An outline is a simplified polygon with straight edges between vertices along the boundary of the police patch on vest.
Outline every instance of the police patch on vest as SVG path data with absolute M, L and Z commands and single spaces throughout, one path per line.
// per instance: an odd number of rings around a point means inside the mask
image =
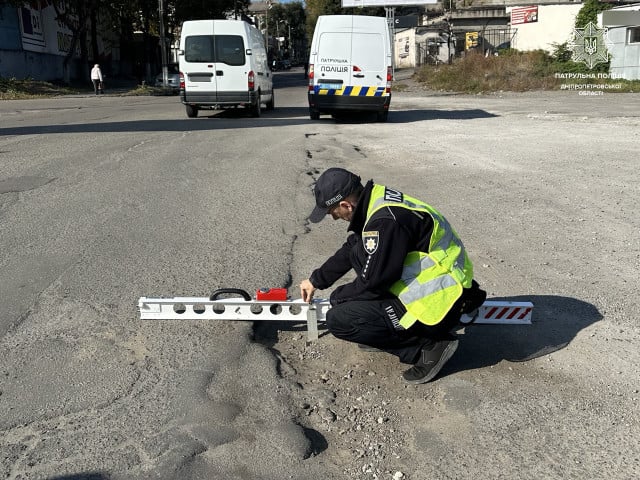
M 401 192 L 390 189 L 385 187 L 384 198 L 385 201 L 398 202 L 402 203 L 403 201 L 403 195 Z
M 379 231 L 369 231 L 367 232 L 363 232 L 362 237 L 364 248 L 366 252 L 370 255 L 374 254 L 378 248 L 379 242 Z

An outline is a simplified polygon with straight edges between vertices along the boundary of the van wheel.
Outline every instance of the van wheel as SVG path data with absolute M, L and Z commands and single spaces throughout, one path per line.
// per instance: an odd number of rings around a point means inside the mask
M 275 92 L 272 91 L 271 98 L 271 100 L 270 101 L 266 103 L 266 108 L 269 112 L 270 111 L 274 110 L 275 106 Z
M 198 114 L 198 108 L 194 106 L 190 105 L 186 105 L 186 112 L 188 117 L 191 118 L 196 118 Z
M 310 108 L 309 111 L 311 121 L 312 120 L 319 120 L 320 118 L 320 112 L 316 110 Z
M 261 98 L 260 93 L 258 93 L 255 104 L 254 103 L 251 107 L 251 115 L 254 117 L 260 117 L 261 115 Z
M 388 110 L 384 110 L 386 111 L 377 112 L 377 121 L 380 122 L 386 122 L 388 119 Z

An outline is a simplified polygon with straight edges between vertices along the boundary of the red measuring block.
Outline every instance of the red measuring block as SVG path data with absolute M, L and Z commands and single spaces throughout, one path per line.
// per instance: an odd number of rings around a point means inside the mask
M 286 301 L 288 298 L 288 292 L 286 288 L 262 288 L 256 291 L 256 300 L 263 301 Z

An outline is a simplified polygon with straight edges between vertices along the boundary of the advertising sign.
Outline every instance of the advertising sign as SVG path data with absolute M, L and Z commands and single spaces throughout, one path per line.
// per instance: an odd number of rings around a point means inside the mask
M 23 48 L 26 50 L 44 52 L 46 43 L 44 36 L 42 14 L 40 9 L 33 9 L 29 7 L 19 7 L 19 14 L 22 36 Z
M 417 5 L 434 4 L 438 3 L 437 0 L 341 0 L 341 4 L 343 8 L 352 7 L 365 7 L 369 6 L 380 7 L 393 7 L 409 5 Z
M 538 6 L 529 6 L 527 7 L 523 7 L 513 8 L 511 11 L 511 25 L 530 23 L 537 22 L 538 12 Z
M 465 50 L 478 46 L 478 32 L 466 32 L 465 37 Z
M 48 2 L 34 2 L 34 5 L 26 5 L 18 8 L 23 50 L 46 53 L 63 56 L 69 52 L 72 36 L 72 32 L 64 25 L 60 22 L 56 21 L 56 13 L 54 7 Z
M 397 38 L 396 41 L 396 45 L 395 49 L 400 59 L 407 58 L 410 53 L 410 40 L 408 36 L 407 37 Z

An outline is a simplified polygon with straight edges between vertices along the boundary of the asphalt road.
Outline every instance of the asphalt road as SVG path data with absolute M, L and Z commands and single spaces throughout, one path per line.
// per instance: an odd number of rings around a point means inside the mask
M 277 76 L 276 110 L 256 119 L 235 112 L 203 114 L 190 120 L 176 97 L 76 97 L 0 102 L 0 477 L 11 479 L 72 478 L 140 478 L 301 479 L 340 478 L 348 461 L 331 451 L 312 456 L 314 433 L 305 428 L 292 394 L 300 386 L 285 375 L 272 351 L 254 340 L 249 322 L 140 322 L 136 304 L 139 296 L 205 295 L 220 287 L 258 288 L 297 285 L 344 236 L 344 225 L 328 222 L 312 227 L 304 222 L 312 203 L 309 186 L 319 171 L 338 164 L 427 200 L 448 216 L 472 254 L 478 278 L 493 297 L 534 300 L 538 330 L 500 332 L 505 343 L 483 332 L 494 351 L 473 343 L 452 361 L 455 368 L 442 380 L 439 425 L 456 425 L 449 433 L 421 431 L 407 448 L 419 453 L 462 437 L 464 470 L 451 460 L 447 478 L 472 478 L 484 470 L 487 478 L 634 478 L 639 476 L 639 339 L 636 276 L 640 265 L 637 152 L 640 136 L 637 94 L 611 94 L 587 98 L 571 92 L 462 96 L 409 91 L 395 95 L 388 124 L 378 124 L 363 118 L 308 120 L 302 71 L 291 71 Z M 403 464 L 409 480 L 427 472 L 445 478 L 424 456 Z M 483 392 L 470 386 L 469 372 L 476 372 L 483 389 L 510 394 L 483 402 Z M 478 447 L 466 434 L 495 441 Z M 509 441 L 519 455 L 502 452 Z M 380 386 L 396 396 L 392 381 Z

